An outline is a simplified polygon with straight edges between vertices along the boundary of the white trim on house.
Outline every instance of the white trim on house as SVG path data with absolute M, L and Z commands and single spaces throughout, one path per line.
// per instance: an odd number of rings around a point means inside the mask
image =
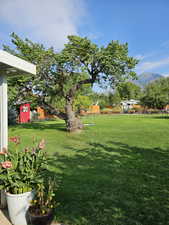
M 0 70 L 2 73 L 2 75 L 14 75 L 18 73 L 29 74 L 36 74 L 36 66 L 31 63 L 28 62 L 13 55 L 12 55 L 5 51 L 1 50 L 0 51 Z
M 7 99 L 7 76 L 12 76 L 23 75 L 27 75 L 31 74 L 35 75 L 36 73 L 36 66 L 20 58 L 10 54 L 9 53 L 2 50 L 0 50 L 0 152 L 2 152 L 4 147 L 5 148 L 7 149 L 8 145 L 8 118 Z

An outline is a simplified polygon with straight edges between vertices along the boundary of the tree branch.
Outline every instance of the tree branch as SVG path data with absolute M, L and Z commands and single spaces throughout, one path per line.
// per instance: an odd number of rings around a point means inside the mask
M 61 119 L 66 120 L 67 118 L 66 114 L 60 111 L 47 103 L 46 103 L 44 99 L 42 99 L 39 101 L 39 105 L 48 111 L 52 114 L 55 115 Z

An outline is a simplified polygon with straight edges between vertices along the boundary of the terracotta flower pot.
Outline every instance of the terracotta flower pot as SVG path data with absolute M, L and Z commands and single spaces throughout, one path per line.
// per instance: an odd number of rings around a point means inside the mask
M 50 210 L 47 214 L 41 215 L 36 215 L 34 212 L 33 207 L 30 207 L 28 211 L 28 216 L 31 223 L 31 225 L 50 225 L 52 222 L 54 215 L 54 214 L 53 210 Z

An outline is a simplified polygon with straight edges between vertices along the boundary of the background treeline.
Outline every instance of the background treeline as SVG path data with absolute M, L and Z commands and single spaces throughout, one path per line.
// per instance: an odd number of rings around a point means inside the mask
M 151 82 L 143 88 L 137 85 L 130 81 L 121 83 L 113 90 L 101 93 L 94 92 L 89 84 L 86 88 L 85 88 L 77 95 L 74 101 L 73 107 L 78 115 L 81 111 L 88 111 L 91 105 L 99 105 L 102 112 L 107 112 L 109 107 L 115 112 L 122 112 L 121 105 L 122 101 L 134 99 L 135 100 L 139 100 L 139 105 L 147 110 L 146 112 L 150 112 L 151 110 L 155 110 L 152 112 L 158 112 L 159 109 L 165 111 L 165 107 L 169 104 L 169 77 L 166 78 L 161 78 Z M 16 114 L 19 113 L 19 109 L 18 105 L 14 106 L 9 102 L 10 106 L 9 107 L 9 121 L 11 125 L 16 119 Z M 55 104 L 60 110 L 64 110 L 64 104 L 60 101 L 55 100 Z M 32 98 L 31 107 L 32 111 L 34 109 L 39 105 Z M 136 111 L 144 112 L 140 109 L 138 107 Z
M 117 106 L 121 104 L 121 101 L 135 99 L 133 100 L 138 100 L 140 101 L 140 105 L 148 108 L 157 109 L 164 109 L 167 104 L 168 106 L 169 102 L 169 77 L 165 78 L 161 78 L 151 82 L 143 88 L 137 85 L 130 81 L 121 83 L 113 90 L 108 92 L 102 93 L 98 93 L 92 92 L 92 90 L 86 94 L 88 95 L 84 95 L 80 97 L 81 101 L 80 102 L 78 97 L 75 102 L 75 106 L 84 106 L 84 108 L 88 108 L 89 105 L 94 104 L 98 104 L 100 107 L 102 109 L 108 106 L 113 106 L 111 107 Z

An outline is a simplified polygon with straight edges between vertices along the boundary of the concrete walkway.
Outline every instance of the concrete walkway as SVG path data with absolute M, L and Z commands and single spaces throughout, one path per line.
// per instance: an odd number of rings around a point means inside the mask
M 3 213 L 1 209 L 0 211 L 0 225 L 12 225 L 8 219 L 7 220 L 7 216 L 5 216 L 4 211 Z M 54 222 L 50 225 L 64 225 L 56 222 Z
M 0 225 L 12 225 L 2 211 L 0 209 Z

